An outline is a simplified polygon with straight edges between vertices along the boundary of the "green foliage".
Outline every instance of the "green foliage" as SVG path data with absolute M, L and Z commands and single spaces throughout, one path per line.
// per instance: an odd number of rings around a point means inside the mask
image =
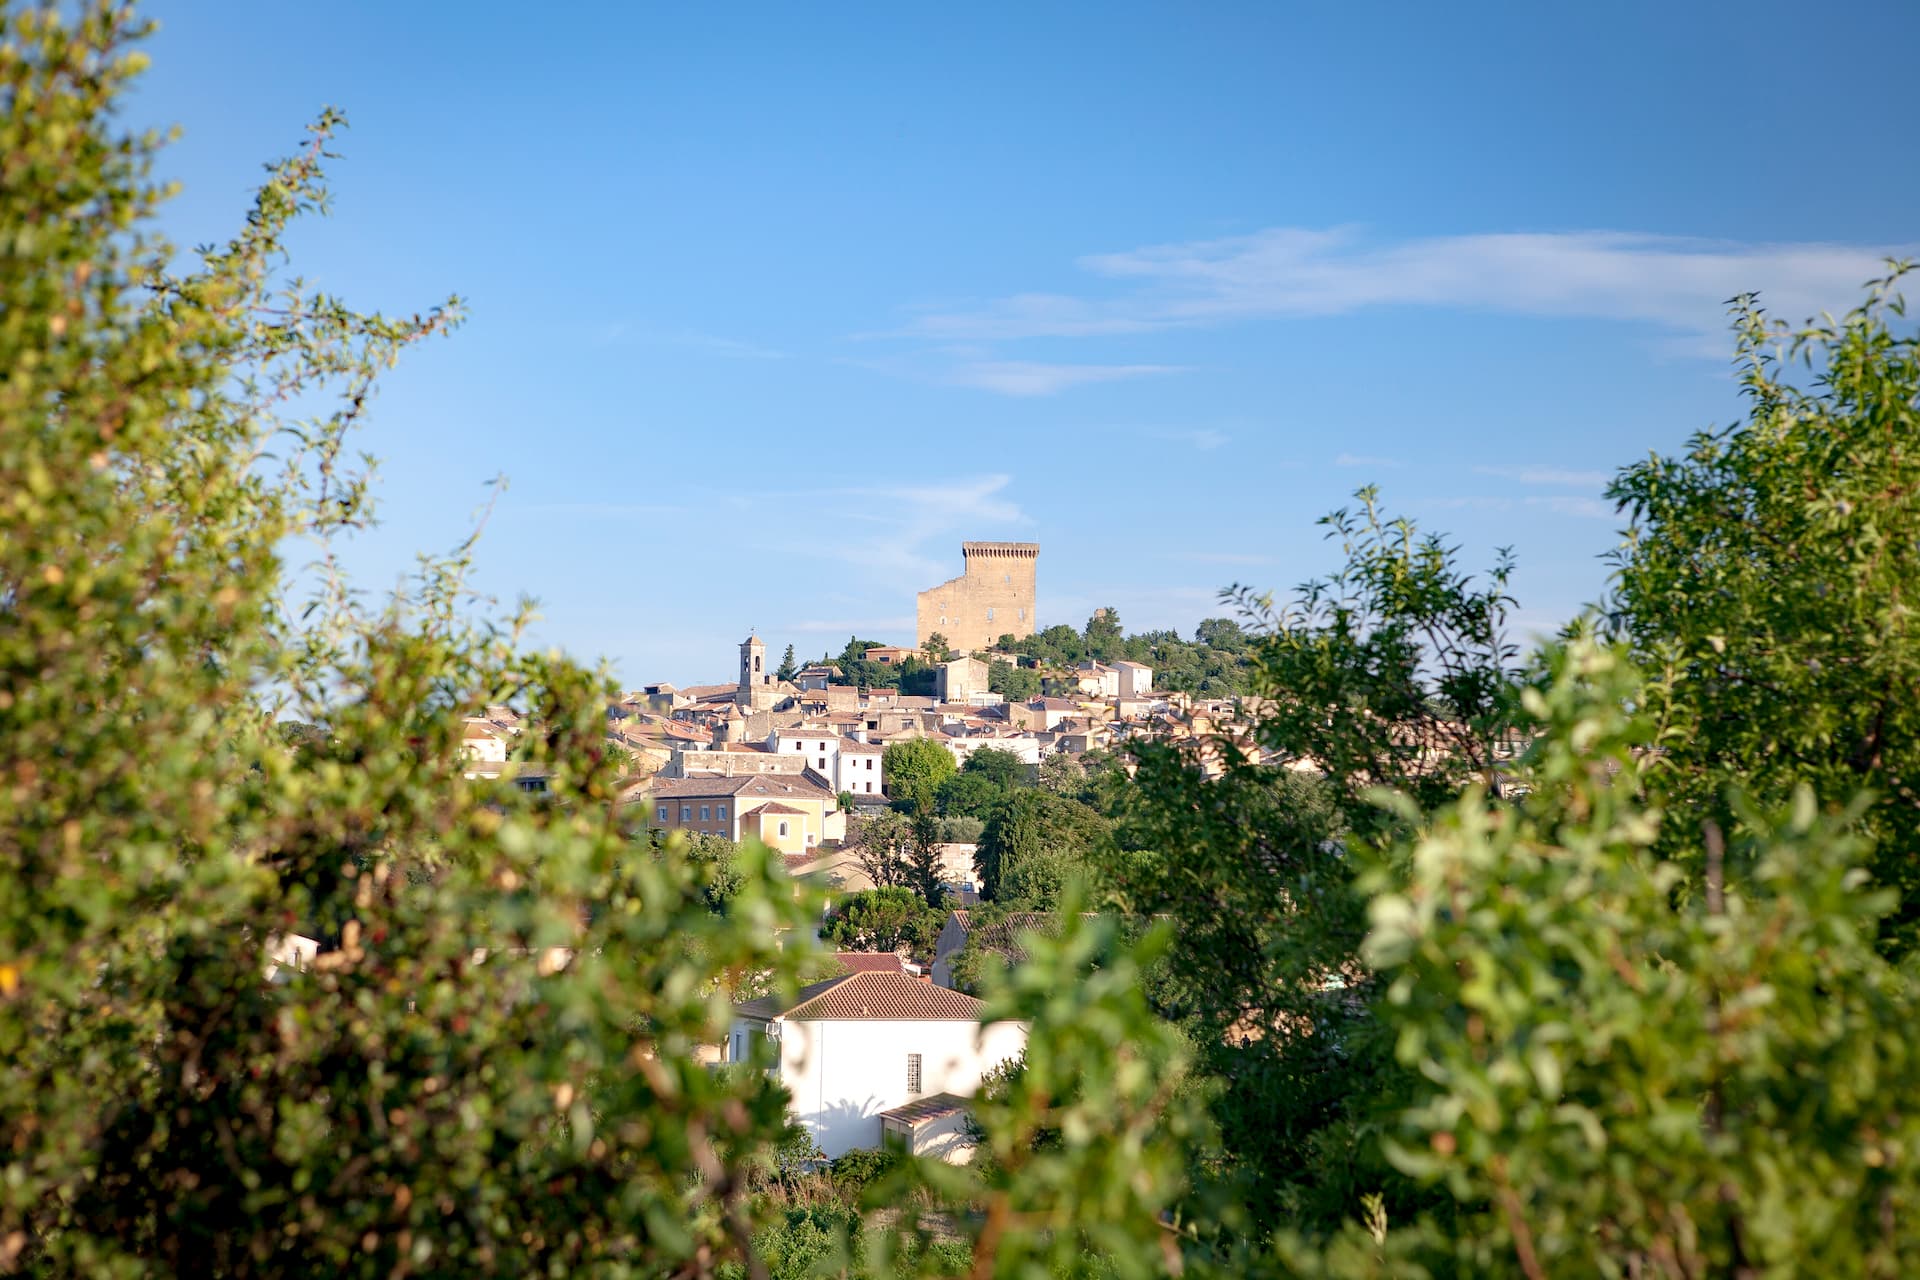
M 900 685 L 901 665 L 868 661 L 864 655 L 870 648 L 880 647 L 879 642 L 850 637 L 849 642 L 839 655 L 825 654 L 817 661 L 839 667 L 841 674 L 833 683 L 865 688 L 892 688 Z
M 979 818 L 968 816 L 944 816 L 939 819 L 939 837 L 942 843 L 959 844 L 976 844 L 984 831 L 984 822 Z
M 699 869 L 703 896 L 712 911 L 723 914 L 746 885 L 747 873 L 741 861 L 741 849 L 732 841 L 715 833 L 677 832 L 670 838 L 679 840 L 687 863 Z M 668 842 L 665 833 L 657 833 L 654 842 L 656 849 Z
M 882 812 L 850 822 L 848 847 L 853 851 L 856 862 L 876 889 L 907 886 L 909 878 L 908 855 L 913 836 L 911 824 L 903 815 L 893 812 Z
M 857 1197 L 869 1186 L 894 1170 L 900 1164 L 901 1156 L 896 1148 L 885 1146 L 877 1149 L 857 1149 L 844 1153 L 832 1161 L 831 1176 L 836 1187 Z
M 850 893 L 839 898 L 822 923 L 820 935 L 826 943 L 843 950 L 881 952 L 907 951 L 917 958 L 930 958 L 948 912 L 928 906 L 924 898 L 912 889 L 893 887 Z
M 1276 612 L 1270 599 L 1237 587 L 1227 594 L 1241 603 L 1261 631 L 1253 657 L 1255 691 L 1272 699 L 1258 728 L 1259 745 L 1289 761 L 1309 762 L 1334 781 L 1349 822 L 1364 834 L 1388 824 L 1386 813 L 1364 800 L 1372 788 L 1393 788 L 1424 809 L 1449 801 L 1469 779 L 1497 797 L 1515 729 L 1518 651 L 1505 634 L 1512 560 L 1504 550 L 1481 582 L 1459 567 L 1456 549 L 1436 534 L 1421 535 L 1409 519 L 1383 517 L 1372 487 L 1357 491 L 1360 509 L 1341 508 L 1320 521 L 1341 544 L 1345 562 L 1331 577 L 1305 583 L 1294 601 Z
M 929 907 L 937 910 L 944 907 L 946 894 L 942 884 L 942 870 L 940 820 L 930 811 L 923 810 L 912 817 L 910 827 L 911 835 L 906 854 L 908 885 L 918 893 Z
M 796 661 L 794 648 L 790 643 L 785 649 L 783 656 L 775 672 L 775 679 L 781 681 L 791 681 L 796 677 L 799 668 Z
M 993 658 L 988 663 L 988 691 L 1002 694 L 1008 703 L 1024 702 L 1039 696 L 1041 691 L 1041 677 L 1038 671 L 1031 668 L 1018 666 L 1001 658 Z
M 1608 493 L 1633 520 L 1618 565 L 1611 611 L 1651 679 L 1646 696 L 1661 728 L 1662 767 L 1648 776 L 1671 810 L 1710 816 L 1731 832 L 1741 825 L 1725 794 L 1736 783 L 1765 807 L 1783 804 L 1803 782 L 1833 811 L 1863 787 L 1875 797 L 1859 827 L 1874 843 L 1875 879 L 1900 894 L 1885 941 L 1898 954 L 1920 938 L 1920 651 L 1907 602 L 1920 593 L 1920 463 L 1909 443 L 1920 420 L 1920 346 L 1894 292 L 1904 269 L 1872 286 L 1866 302 L 1842 319 L 1790 333 L 1743 298 L 1737 308 L 1738 360 L 1749 410 L 1743 423 L 1697 436 L 1681 458 L 1654 457 L 1623 470 Z M 1698 832 L 1670 830 L 1667 852 L 1685 857 L 1698 892 Z M 1813 370 L 1808 387 L 1788 376 L 1797 362 Z
M 1096 610 L 1086 624 L 1083 634 L 1087 655 L 1095 660 L 1106 662 L 1126 657 L 1125 641 L 1117 611 L 1109 607 Z
M 1078 870 L 1094 862 L 1111 846 L 1112 832 L 1105 818 L 1080 803 L 1037 790 L 1026 790 L 1013 794 L 987 821 L 974 856 L 983 897 L 1006 904 L 1018 904 L 1037 910 L 1051 910 L 1067 880 Z
M 1548 654 L 1545 686 L 1529 702 L 1546 727 L 1529 764 L 1530 793 L 1519 807 L 1491 816 L 1476 792 L 1443 809 L 1409 852 L 1411 874 L 1374 897 L 1368 954 L 1390 979 L 1387 1006 L 1403 1063 L 1417 1069 L 1423 1090 L 1395 1127 L 1390 1153 L 1403 1170 L 1446 1186 L 1462 1211 L 1433 1246 L 1479 1274 L 1734 1275 L 1739 1274 L 1910 1275 L 1920 1263 L 1920 1238 L 1905 1229 L 1920 1193 L 1920 1120 L 1905 1103 L 1920 1091 L 1920 1061 L 1906 1032 L 1917 1012 L 1911 983 L 1874 954 L 1878 922 L 1895 895 L 1867 887 L 1861 841 L 1843 833 L 1851 813 L 1825 819 L 1803 788 L 1782 812 L 1764 813 L 1733 799 L 1751 843 L 1724 852 L 1717 829 L 1646 807 L 1637 784 L 1637 751 L 1654 738 L 1637 676 L 1610 651 L 1577 645 Z M 1676 868 L 1651 856 L 1659 826 L 1675 818 L 1702 842 L 1708 892 L 1675 905 Z M 1724 858 L 1751 868 L 1743 883 L 1721 882 Z
M 952 817 L 966 816 L 983 822 L 1008 798 L 1008 788 L 985 774 L 962 769 L 941 781 L 935 793 L 935 807 L 940 815 Z
M 1088 779 L 1088 768 L 1078 756 L 1065 752 L 1057 751 L 1042 760 L 1038 770 L 1038 785 L 1044 790 L 1055 795 L 1072 798 L 1081 798 L 1086 790 Z
M 790 986 L 798 959 L 772 945 L 774 926 L 803 928 L 810 915 L 758 852 L 743 851 L 729 913 L 709 910 L 705 872 L 674 845 L 637 857 L 610 810 L 618 780 L 599 748 L 608 683 L 562 662 L 515 656 L 513 626 L 492 626 L 464 585 L 465 553 L 425 561 L 405 598 L 368 613 L 339 577 L 331 546 L 372 517 L 368 477 L 347 448 L 384 367 L 458 318 L 457 305 L 401 319 L 367 316 L 279 274 L 288 224 L 325 204 L 324 163 L 338 117 L 323 116 L 302 152 L 272 169 L 242 230 L 232 241 L 179 259 L 150 233 L 162 191 L 147 175 L 158 140 L 118 133 L 111 110 L 137 68 L 139 24 L 123 10 L 90 5 L 8 13 L 0 53 L 0 769 L 0 1265 L 40 1274 L 126 1275 L 188 1270 L 205 1275 L 665 1273 L 746 1249 L 745 1170 L 786 1124 L 784 1098 L 769 1080 L 710 1074 L 692 1050 L 725 1034 L 724 974 L 751 968 Z M 552 778 L 555 805 L 484 795 L 461 777 L 460 709 L 515 704 L 541 726 L 527 753 Z M 331 944 L 306 972 L 272 984 L 262 978 L 276 933 L 309 929 Z M 300 540 L 319 551 L 312 598 L 293 597 L 279 555 Z M 326 750 L 291 750 L 273 726 L 282 713 L 329 726 Z
M 1211 1145 L 1204 1093 L 1188 1076 L 1190 1054 L 1184 1039 L 1152 1015 L 1141 989 L 1141 972 L 1164 952 L 1170 935 L 1157 929 L 1135 946 L 1120 945 L 1110 924 L 1080 918 L 1078 898 L 1069 896 L 1060 937 L 1028 936 L 1029 965 L 987 978 L 985 1020 L 1026 1020 L 1031 1029 L 1015 1087 L 990 1088 L 975 1103 L 974 1118 L 983 1144 L 975 1183 L 963 1171 L 920 1167 L 910 1172 L 949 1197 L 965 1194 L 980 1206 L 974 1241 L 975 1274 L 1002 1277 L 1158 1276 L 1178 1270 L 1187 1229 L 1178 1214 L 1195 1158 Z
M 1004 636 L 996 647 L 1003 653 L 1022 655 L 1037 660 L 1043 667 L 1060 671 L 1096 655 L 1105 661 L 1132 660 L 1153 667 L 1155 688 L 1215 698 L 1244 694 L 1248 688 L 1247 636 L 1231 620 L 1211 619 L 1202 623 L 1191 643 L 1172 631 L 1155 631 L 1118 639 L 1119 619 L 1110 613 L 1109 619 L 1090 619 L 1086 635 L 1060 624 L 1022 640 Z M 997 657 L 989 662 L 989 690 L 1005 694 L 1009 701 L 1024 701 L 1041 693 L 1041 671 L 1016 667 Z
M 904 695 L 918 697 L 937 697 L 939 670 L 936 666 L 913 657 L 908 657 L 897 666 L 899 691 Z
M 1501 786 L 1519 710 L 1515 650 L 1504 638 L 1506 558 L 1480 583 L 1458 568 L 1453 547 L 1381 514 L 1371 489 L 1360 491 L 1361 508 L 1337 511 L 1322 521 L 1346 555 L 1332 578 L 1307 583 L 1284 608 L 1236 588 L 1255 633 L 1212 621 L 1206 633 L 1247 652 L 1254 692 L 1264 699 L 1255 737 L 1280 763 L 1250 761 L 1233 741 L 1136 747 L 1132 784 L 1122 784 L 1107 766 L 1088 786 L 1115 808 L 1122 846 L 1149 854 L 1111 859 L 1102 881 L 1128 910 L 1176 921 L 1180 945 L 1154 989 L 1157 1008 L 1191 1030 L 1209 1070 L 1232 1083 L 1216 1104 L 1228 1160 L 1221 1171 L 1256 1221 L 1288 1220 L 1310 1236 L 1336 1232 L 1352 1215 L 1359 1195 L 1378 1192 L 1388 1213 L 1401 1216 L 1433 1200 L 1386 1165 L 1372 1136 L 1381 1117 L 1401 1105 L 1413 1083 L 1369 1008 L 1376 984 L 1357 954 L 1365 932 L 1365 896 L 1353 879 L 1356 865 L 1429 806 L 1450 802 L 1470 779 Z M 1384 809 L 1373 799 L 1381 788 L 1408 798 L 1413 808 Z M 1220 777 L 1209 781 L 1201 754 L 1225 763 Z
M 951 753 L 938 742 L 930 738 L 914 738 L 887 745 L 882 758 L 883 785 L 889 797 L 905 812 L 934 811 L 936 793 L 941 781 L 956 771 L 957 767 Z
M 933 663 L 944 663 L 954 655 L 950 643 L 943 633 L 931 632 L 922 648 L 927 660 Z
M 985 824 L 1017 791 L 1033 786 L 1035 771 L 1011 752 L 990 748 L 975 752 L 958 772 L 942 780 L 935 792 L 935 807 L 944 818 L 967 818 L 977 825 L 970 830 L 970 843 L 978 839 Z
M 1034 772 L 1014 752 L 993 748 L 984 748 L 974 752 L 968 759 L 962 769 L 963 774 L 982 777 L 996 785 L 1008 789 L 1031 784 Z

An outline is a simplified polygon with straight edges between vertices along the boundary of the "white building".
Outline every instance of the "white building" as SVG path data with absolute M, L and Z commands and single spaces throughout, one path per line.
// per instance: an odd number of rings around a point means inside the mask
M 835 778 L 837 791 L 850 793 L 860 797 L 884 795 L 883 766 L 884 747 L 880 745 L 841 739 L 837 758 L 839 770 Z
M 789 727 L 776 730 L 768 739 L 768 748 L 778 755 L 791 758 L 797 756 L 805 761 L 805 767 L 813 769 L 826 779 L 837 780 L 837 758 L 842 740 L 835 730 L 824 728 Z
M 882 1114 L 939 1094 L 972 1097 L 987 1070 L 1022 1053 L 1028 1036 L 1025 1023 L 979 1023 L 980 1000 L 900 974 L 867 972 L 805 986 L 790 1003 L 771 996 L 735 1006 L 727 1060 L 751 1061 L 757 1039 L 771 1041 L 772 1069 L 789 1091 L 792 1111 L 824 1154 L 832 1158 L 852 1149 L 880 1147 L 883 1130 Z
M 1118 686 L 1115 696 L 1130 698 L 1148 695 L 1152 692 L 1152 668 L 1144 664 L 1123 660 L 1113 664 Z
M 1080 692 L 1088 696 L 1112 698 L 1120 693 L 1120 678 L 1117 670 L 1101 662 L 1089 660 L 1074 664 L 1074 673 Z
M 462 735 L 462 749 L 468 759 L 483 763 L 503 763 L 507 760 L 508 738 L 507 731 L 491 721 L 477 717 L 468 717 L 464 721 Z
M 1029 733 L 1002 735 L 980 735 L 968 737 L 948 737 L 944 741 L 957 764 L 963 767 L 977 752 L 989 750 L 1001 751 L 1013 755 L 1025 765 L 1038 765 L 1044 754 L 1040 740 Z

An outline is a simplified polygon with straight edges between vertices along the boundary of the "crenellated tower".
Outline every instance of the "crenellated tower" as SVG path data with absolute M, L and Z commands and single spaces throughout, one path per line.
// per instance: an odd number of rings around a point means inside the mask
M 916 645 L 924 647 L 932 634 L 939 632 L 956 651 L 978 651 L 991 647 L 1003 634 L 1021 638 L 1035 633 L 1036 568 L 1039 544 L 1004 542 L 963 542 L 962 547 L 965 569 L 961 576 L 917 594 Z

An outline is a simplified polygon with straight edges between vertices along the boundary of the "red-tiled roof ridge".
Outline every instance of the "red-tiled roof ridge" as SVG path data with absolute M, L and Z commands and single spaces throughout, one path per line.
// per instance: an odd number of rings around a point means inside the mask
M 739 1015 L 765 1019 L 780 1017 L 802 1021 L 874 1020 L 976 1021 L 982 1002 L 963 993 L 921 982 L 900 973 L 861 972 L 801 988 L 794 1002 L 783 1007 L 776 997 L 765 997 L 735 1006 Z
M 851 972 L 874 972 L 904 974 L 904 962 L 897 953 L 837 952 L 834 958 Z

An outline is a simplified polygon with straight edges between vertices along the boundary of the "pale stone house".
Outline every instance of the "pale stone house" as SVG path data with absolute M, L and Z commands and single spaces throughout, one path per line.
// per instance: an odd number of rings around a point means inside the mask
M 682 779 L 656 779 L 629 794 L 629 798 L 647 807 L 649 826 L 660 831 L 684 830 L 719 835 L 738 842 L 752 835 L 784 854 L 801 855 L 826 840 L 845 838 L 845 817 L 838 812 L 836 795 L 804 776 L 754 775 L 742 777 L 694 777 Z
M 1016 1022 L 980 1024 L 981 1003 L 970 996 L 899 974 L 863 972 L 803 987 L 790 1002 L 770 996 L 735 1006 L 727 1054 L 728 1061 L 754 1061 L 757 1045 L 770 1041 L 771 1069 L 788 1090 L 793 1114 L 827 1157 L 882 1145 L 886 1113 L 945 1094 L 964 1099 L 976 1093 L 986 1072 L 1024 1051 L 1028 1027 Z

